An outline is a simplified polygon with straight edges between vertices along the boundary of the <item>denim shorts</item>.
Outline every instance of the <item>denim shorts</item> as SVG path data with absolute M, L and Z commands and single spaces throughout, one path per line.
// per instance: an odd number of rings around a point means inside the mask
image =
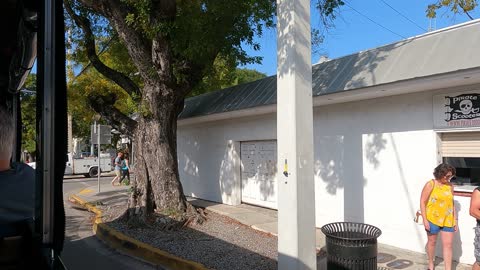
M 437 234 L 441 231 L 448 232 L 454 232 L 454 227 L 445 227 L 447 226 L 441 227 L 439 226 L 432 223 L 433 222 L 428 221 L 430 226 L 430 230 L 429 233 L 432 234 Z

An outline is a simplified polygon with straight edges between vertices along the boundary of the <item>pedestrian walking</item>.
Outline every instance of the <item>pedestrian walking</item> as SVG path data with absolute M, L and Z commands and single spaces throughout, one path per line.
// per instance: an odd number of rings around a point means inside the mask
M 119 182 L 120 182 L 120 185 L 126 176 L 127 178 L 127 179 L 124 184 L 127 185 L 131 184 L 130 183 L 130 176 L 129 159 L 128 154 L 125 154 L 125 156 L 122 162 L 122 176 Z
M 114 161 L 115 167 L 114 172 L 115 170 L 115 176 L 111 182 L 112 186 L 115 186 L 115 181 L 120 179 L 121 175 L 121 166 L 122 162 L 123 152 L 118 152 L 117 156 Z M 120 183 L 119 184 L 120 186 Z
M 420 207 L 428 240 L 427 245 L 428 264 L 430 270 L 434 270 L 435 247 L 438 233 L 441 234 L 445 270 L 452 270 L 452 244 L 454 236 L 454 232 L 458 231 L 457 218 L 453 198 L 453 185 L 449 182 L 455 175 L 456 171 L 454 167 L 448 164 L 442 163 L 435 168 L 433 173 L 434 178 L 426 183 L 422 191 L 420 201 Z

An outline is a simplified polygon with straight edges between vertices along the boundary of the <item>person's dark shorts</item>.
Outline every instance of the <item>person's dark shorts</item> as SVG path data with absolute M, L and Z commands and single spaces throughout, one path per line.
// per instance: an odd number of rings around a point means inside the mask
M 476 259 L 476 263 L 479 264 L 480 264 L 480 225 L 478 222 L 475 228 L 474 248 L 474 255 Z
M 441 231 L 446 232 L 455 232 L 454 227 L 441 227 L 432 223 L 429 220 L 430 229 L 429 233 L 432 234 L 437 234 Z

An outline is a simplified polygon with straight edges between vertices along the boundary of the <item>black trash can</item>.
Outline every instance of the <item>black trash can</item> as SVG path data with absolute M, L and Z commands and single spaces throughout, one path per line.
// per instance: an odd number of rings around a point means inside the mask
M 377 239 L 381 234 L 381 230 L 374 226 L 362 223 L 346 222 L 337 222 L 324 225 L 320 230 L 326 235 L 327 265 L 327 270 L 377 270 Z

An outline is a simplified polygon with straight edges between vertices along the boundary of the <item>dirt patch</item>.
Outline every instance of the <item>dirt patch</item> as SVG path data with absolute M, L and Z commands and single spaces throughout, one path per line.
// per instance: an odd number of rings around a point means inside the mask
M 99 206 L 103 214 L 103 221 L 113 228 L 131 237 L 182 258 L 200 263 L 211 269 L 221 270 L 252 269 L 272 270 L 277 269 L 277 237 L 253 229 L 235 220 L 206 210 L 208 220 L 201 225 L 193 224 L 177 230 L 163 231 L 154 224 L 137 228 L 131 228 L 119 217 L 124 213 L 126 206 L 115 206 Z

